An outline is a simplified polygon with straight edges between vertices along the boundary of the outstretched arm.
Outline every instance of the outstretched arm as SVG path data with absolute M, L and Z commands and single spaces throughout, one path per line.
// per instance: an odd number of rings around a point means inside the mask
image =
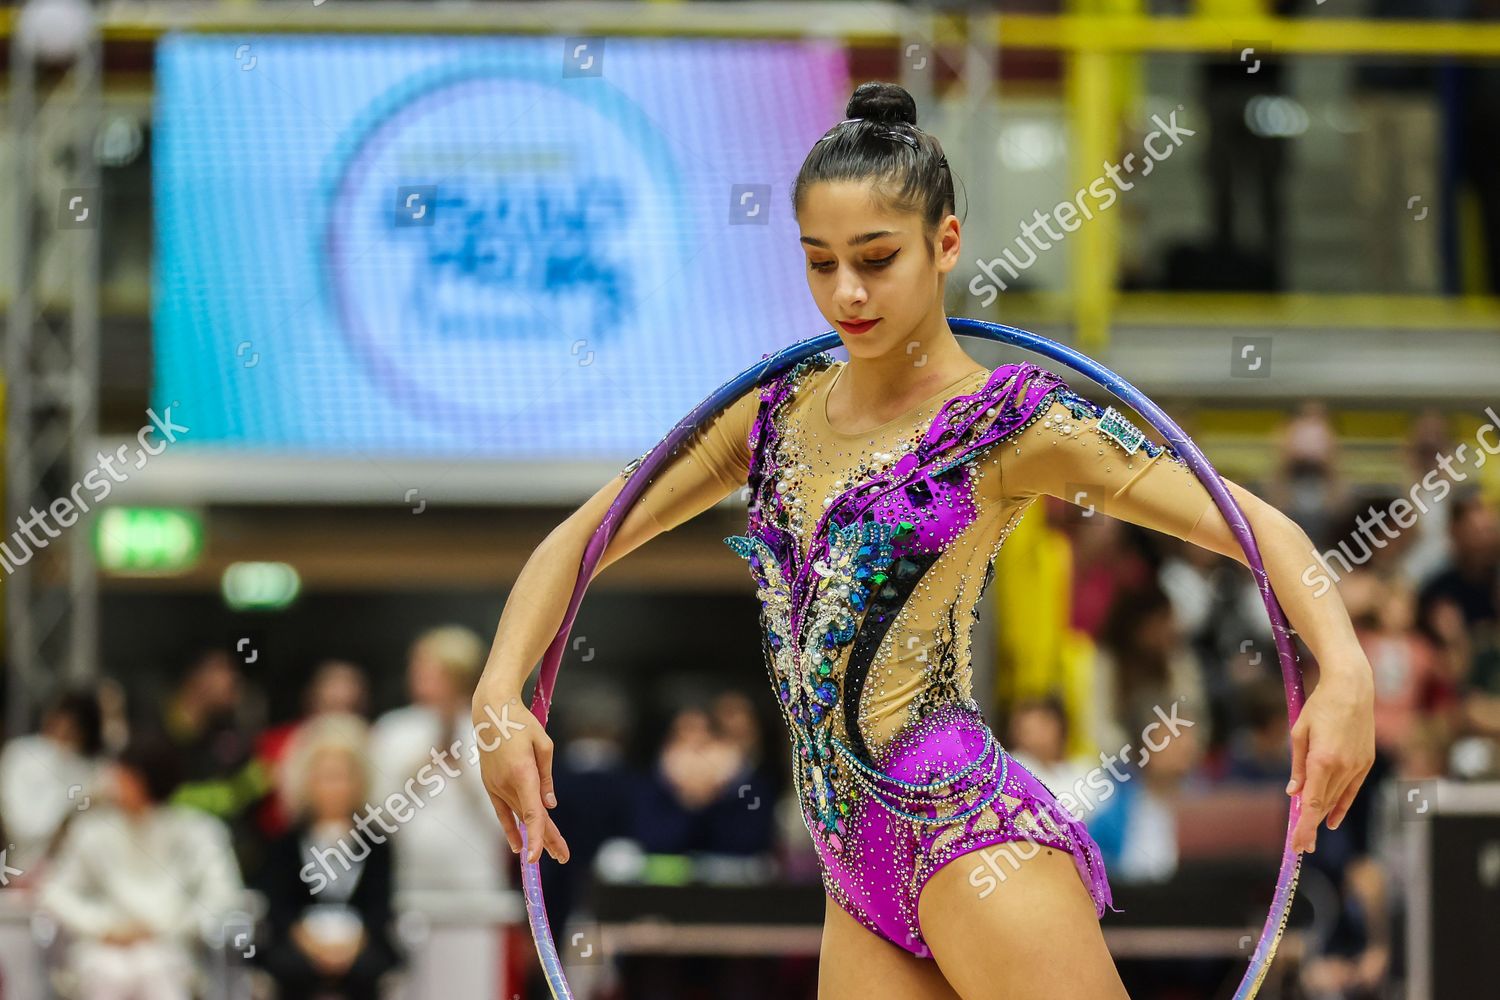
M 528 861 L 535 861 L 544 845 L 557 860 L 566 858 L 567 846 L 543 807 L 556 805 L 551 771 L 553 743 L 520 699 L 523 686 L 561 627 L 587 546 L 630 476 L 622 470 L 546 536 L 529 557 L 508 596 L 472 704 L 484 782 L 513 852 L 520 852 L 521 840 L 515 818 L 518 814 L 527 827 Z M 620 520 L 619 526 L 594 569 L 594 575 L 657 535 L 690 519 L 744 485 L 749 463 L 748 436 L 759 404 L 758 390 L 752 389 L 727 407 L 682 446 Z
M 1324 575 L 1311 540 L 1290 518 L 1241 486 L 1226 480 L 1226 487 L 1243 512 L 1252 531 L 1273 590 L 1290 623 L 1316 657 L 1319 668 L 1317 685 L 1292 729 L 1292 778 L 1286 792 L 1302 797 L 1302 813 L 1292 839 L 1294 850 L 1314 850 L 1318 825 L 1327 817 L 1330 829 L 1340 825 L 1374 760 L 1373 674 L 1338 593 Z M 1012 440 L 1000 444 L 1003 492 L 1010 495 L 1045 493 L 1174 536 L 1248 565 L 1246 556 L 1213 499 L 1191 469 L 1164 450 L 1153 457 L 1140 450 L 1132 455 L 1091 416 L 1078 417 L 1056 400 L 1045 415 Z

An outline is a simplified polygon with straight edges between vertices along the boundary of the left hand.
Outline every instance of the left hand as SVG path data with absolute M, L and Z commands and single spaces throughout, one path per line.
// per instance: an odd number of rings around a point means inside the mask
M 1336 673 L 1325 668 L 1313 693 L 1309 696 L 1291 731 L 1292 753 L 1292 776 L 1287 788 L 1288 795 L 1300 795 L 1301 813 L 1291 841 L 1295 851 L 1314 852 L 1318 825 L 1327 817 L 1329 830 L 1338 828 L 1374 762 L 1373 676 L 1366 658 L 1356 645 L 1351 667 Z
M 365 941 L 363 928 L 355 941 L 342 945 L 336 945 L 313 938 L 302 921 L 298 921 L 291 929 L 292 940 L 319 972 L 335 976 L 342 975 L 353 963 Z

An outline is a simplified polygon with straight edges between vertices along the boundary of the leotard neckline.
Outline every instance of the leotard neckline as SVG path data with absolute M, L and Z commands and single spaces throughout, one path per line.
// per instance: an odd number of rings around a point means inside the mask
M 959 394 L 953 389 L 978 376 L 990 377 L 991 372 L 987 369 L 974 369 L 939 389 L 907 411 L 877 426 L 855 433 L 843 432 L 832 426 L 827 417 L 827 405 L 832 389 L 849 363 L 841 360 L 823 392 L 820 404 L 812 408 L 816 415 L 823 431 L 835 438 L 848 441 L 876 436 L 931 409 L 935 401 L 942 402 Z

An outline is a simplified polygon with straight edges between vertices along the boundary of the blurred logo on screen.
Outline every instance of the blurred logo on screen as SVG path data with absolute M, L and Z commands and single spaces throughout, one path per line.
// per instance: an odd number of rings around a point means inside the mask
M 683 264 L 682 217 L 671 159 L 650 120 L 617 89 L 601 80 L 559 80 L 553 67 L 526 74 L 517 65 L 450 68 L 411 80 L 371 116 L 340 163 L 330 200 L 326 241 L 327 275 L 341 330 L 368 371 L 398 403 L 427 417 L 497 417 L 526 408 L 575 408 L 590 387 L 569 347 L 582 335 L 601 353 L 628 342 L 641 297 L 663 287 Z M 527 371 L 531 393 L 496 394 L 494 373 L 502 369 Z

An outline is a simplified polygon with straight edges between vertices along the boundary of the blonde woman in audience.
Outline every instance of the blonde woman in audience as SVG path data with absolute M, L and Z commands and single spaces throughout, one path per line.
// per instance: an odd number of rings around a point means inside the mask
M 282 1000 L 316 996 L 335 996 L 351 1000 L 376 1000 L 381 977 L 398 962 L 392 933 L 392 838 L 387 823 L 368 821 L 368 725 L 357 716 L 339 713 L 320 715 L 300 727 L 288 750 L 283 792 L 292 814 L 292 827 L 268 846 L 266 860 L 255 882 L 267 900 L 266 924 L 256 956 L 276 981 Z

